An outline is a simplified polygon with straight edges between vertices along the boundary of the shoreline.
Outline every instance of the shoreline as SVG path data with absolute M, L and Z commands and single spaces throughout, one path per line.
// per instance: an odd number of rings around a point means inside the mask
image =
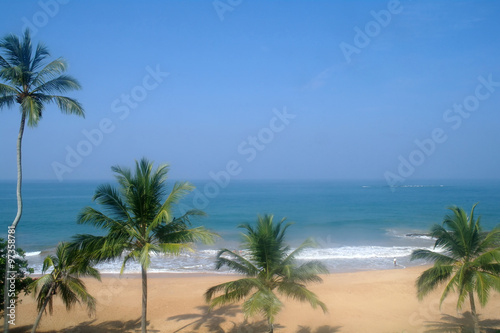
M 285 306 L 276 318 L 276 333 L 310 333 L 391 332 L 419 333 L 432 328 L 450 329 L 455 326 L 464 324 L 462 313 L 469 311 L 467 305 L 459 315 L 456 309 L 456 297 L 453 293 L 445 300 L 440 313 L 439 302 L 442 289 L 436 290 L 419 303 L 414 285 L 419 274 L 429 266 L 417 266 L 404 269 L 370 270 L 359 272 L 335 273 L 321 275 L 323 283 L 307 285 L 328 306 L 329 312 L 324 314 L 319 310 L 314 310 L 307 304 L 281 298 Z M 199 273 L 148 273 L 148 332 L 204 333 L 214 332 L 233 333 L 265 332 L 265 322 L 259 317 L 252 317 L 246 323 L 239 305 L 229 305 L 208 313 L 203 297 L 205 290 L 221 282 L 234 280 L 239 275 Z M 78 305 L 68 312 L 58 298 L 54 303 L 54 315 L 44 315 L 37 332 L 51 333 L 60 332 L 117 333 L 122 332 L 131 333 L 140 328 L 141 302 L 141 275 L 124 273 L 121 277 L 116 274 L 103 274 L 102 282 L 92 279 L 84 279 L 89 291 L 98 301 L 96 315 L 89 318 L 85 310 Z M 22 302 L 16 309 L 16 326 L 11 326 L 11 333 L 29 332 L 36 315 L 35 302 L 32 295 L 21 296 Z M 500 294 L 493 292 L 486 308 L 477 308 L 482 323 L 500 329 L 500 319 L 495 305 L 500 303 Z
M 216 271 L 208 272 L 164 272 L 152 271 L 154 272 L 147 271 L 148 278 L 178 278 L 187 276 L 192 277 L 202 277 L 231 276 L 235 277 L 242 276 L 237 273 L 231 272 Z M 320 274 L 320 276 L 325 276 L 338 274 L 359 273 L 363 273 L 379 271 L 406 270 L 404 269 L 420 268 L 425 269 L 433 266 L 429 264 L 420 264 L 409 266 L 398 265 L 394 267 L 379 269 L 368 269 L 350 270 L 330 272 L 326 274 Z M 130 278 L 141 278 L 141 272 L 124 272 L 123 274 L 112 272 L 100 272 L 102 278 L 106 277 L 115 278 L 125 277 Z M 30 277 L 40 277 L 44 274 L 34 273 Z

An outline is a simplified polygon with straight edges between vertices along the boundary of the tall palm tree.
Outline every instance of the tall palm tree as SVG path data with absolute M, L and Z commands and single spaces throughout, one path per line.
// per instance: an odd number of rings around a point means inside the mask
M 472 208 L 469 217 L 463 209 L 455 206 L 449 208 L 453 213 L 445 217 L 441 225 L 435 224 L 431 229 L 431 235 L 436 239 L 435 246 L 439 251 L 421 249 L 413 251 L 411 260 L 422 259 L 434 262 L 434 266 L 423 272 L 416 281 L 417 295 L 421 299 L 440 285 L 445 284 L 445 288 L 440 300 L 440 305 L 452 290 L 458 292 L 457 309 L 461 309 L 466 299 L 469 298 L 475 333 L 479 333 L 479 322 L 475 307 L 474 292 L 477 296 L 481 306 L 485 306 L 488 300 L 491 288 L 500 292 L 500 228 L 496 228 L 488 233 L 481 232 L 480 217 L 475 220 L 474 215 L 475 204 Z
M 192 251 L 193 241 L 200 241 L 207 243 L 212 243 L 216 235 L 202 227 L 191 228 L 189 217 L 205 215 L 201 210 L 191 210 L 178 217 L 174 217 L 175 204 L 187 194 L 195 188 L 187 182 L 176 182 L 168 196 L 165 182 L 167 178 L 168 165 L 161 165 L 154 171 L 152 163 L 143 158 L 140 162 L 136 161 L 135 174 L 129 168 L 112 167 L 119 185 L 118 190 L 109 185 L 102 185 L 97 188 L 93 200 L 103 207 L 105 211 L 100 211 L 90 207 L 85 207 L 78 217 L 78 224 L 89 224 L 107 231 L 106 236 L 76 235 L 75 241 L 79 248 L 86 249 L 94 259 L 100 261 L 113 259 L 123 256 L 122 274 L 128 261 L 133 259 L 141 264 L 142 286 L 142 319 L 141 326 L 142 332 L 146 333 L 147 295 L 147 270 L 151 261 L 150 254 L 178 254 L 184 250 Z
M 55 103 L 63 113 L 84 116 L 84 109 L 77 100 L 57 94 L 80 89 L 80 85 L 73 77 L 63 74 L 67 69 L 67 65 L 64 59 L 59 58 L 47 63 L 45 61 L 50 55 L 48 49 L 42 44 L 38 44 L 34 51 L 29 30 L 26 30 L 21 38 L 12 34 L 6 36 L 0 42 L 0 78 L 4 83 L 0 82 L 0 109 L 18 104 L 21 115 L 21 120 L 17 142 L 17 213 L 11 226 L 15 229 L 21 218 L 23 206 L 21 189 L 22 185 L 22 167 L 21 148 L 26 119 L 29 127 L 36 127 L 42 117 L 46 104 Z M 8 321 L 6 316 L 3 331 L 8 332 Z M 5 292 L 5 307 L 9 303 L 8 292 Z M 5 316 L 7 315 L 6 307 L 4 308 Z
M 285 224 L 285 218 L 278 223 L 273 223 L 273 215 L 267 215 L 263 217 L 259 216 L 255 228 L 248 223 L 238 226 L 246 230 L 243 245 L 243 254 L 227 249 L 220 250 L 217 256 L 216 269 L 226 266 L 233 270 L 246 276 L 238 280 L 224 283 L 210 288 L 205 292 L 205 297 L 211 308 L 230 303 L 244 300 L 242 307 L 246 318 L 260 313 L 267 319 L 269 326 L 269 332 L 273 332 L 273 324 L 276 316 L 284 305 L 278 298 L 276 294 L 308 303 L 314 308 L 320 307 L 324 312 L 328 311 L 326 305 L 318 299 L 317 295 L 307 289 L 305 284 L 309 282 L 321 282 L 320 273 L 328 273 L 326 267 L 318 261 L 310 261 L 301 265 L 296 263 L 296 256 L 305 249 L 316 244 L 309 238 L 293 251 L 284 242 L 286 230 L 292 223 Z
M 55 255 L 50 255 L 45 258 L 43 264 L 43 273 L 50 269 L 51 271 L 33 282 L 30 287 L 36 294 L 38 314 L 32 329 L 32 333 L 36 332 L 40 320 L 48 305 L 49 312 L 52 314 L 53 309 L 52 306 L 54 296 L 59 294 L 68 311 L 74 305 L 81 302 L 86 305 L 90 315 L 95 312 L 95 307 L 96 301 L 88 292 L 84 283 L 79 277 L 90 276 L 100 280 L 100 273 L 91 264 L 90 260 L 80 252 L 70 248 L 69 243 L 62 242 L 58 245 Z

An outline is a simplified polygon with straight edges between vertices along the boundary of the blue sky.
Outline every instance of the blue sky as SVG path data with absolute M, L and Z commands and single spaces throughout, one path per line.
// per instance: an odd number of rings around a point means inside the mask
M 498 43 L 500 2 L 494 1 L 185 1 L 88 1 L 66 0 L 2 1 L 3 15 L 0 25 L 0 34 L 21 33 L 26 26 L 31 27 L 34 41 L 46 43 L 53 57 L 64 57 L 70 64 L 68 73 L 77 78 L 84 88 L 69 94 L 84 104 L 86 119 L 63 115 L 53 106 L 48 107 L 38 127 L 26 129 L 23 145 L 24 179 L 70 180 L 111 178 L 111 165 L 129 165 L 144 156 L 158 163 L 171 163 L 171 177 L 189 180 L 205 179 L 225 171 L 234 179 L 373 179 L 395 184 L 414 183 L 421 179 L 498 179 L 500 167 L 500 131 L 500 47 Z M 18 109 L 0 110 L 0 179 L 16 179 L 15 146 L 20 118 Z

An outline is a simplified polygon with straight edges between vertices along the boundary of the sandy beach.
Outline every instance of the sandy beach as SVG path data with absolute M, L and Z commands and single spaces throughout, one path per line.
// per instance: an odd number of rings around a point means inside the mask
M 456 299 L 455 294 L 446 299 L 440 311 L 439 306 L 440 289 L 420 302 L 416 298 L 414 282 L 424 267 L 411 268 L 324 275 L 324 283 L 309 286 L 328 305 L 329 311 L 326 315 L 320 310 L 313 310 L 309 305 L 287 300 L 285 309 L 277 316 L 275 332 L 301 333 L 366 332 L 438 332 L 447 331 L 458 332 L 461 325 L 467 326 L 468 302 L 461 313 L 455 310 Z M 238 305 L 230 305 L 208 313 L 202 296 L 206 289 L 223 281 L 233 280 L 236 276 L 191 274 L 150 274 L 148 282 L 148 332 L 177 332 L 181 333 L 196 332 L 249 333 L 266 332 L 266 325 L 262 318 L 251 318 L 246 323 Z M 38 332 L 94 332 L 101 333 L 140 332 L 141 298 L 141 279 L 136 275 L 113 276 L 107 275 L 99 282 L 95 280 L 86 280 L 87 286 L 98 301 L 97 313 L 91 317 L 79 305 L 68 312 L 59 300 L 55 301 L 54 314 L 43 316 Z M 35 304 L 32 296 L 25 296 L 16 310 L 16 326 L 11 329 L 12 333 L 28 332 L 36 315 Z M 488 305 L 479 309 L 481 323 L 485 332 L 495 332 L 495 328 L 500 328 L 500 317 L 498 310 L 500 295 L 493 294 Z

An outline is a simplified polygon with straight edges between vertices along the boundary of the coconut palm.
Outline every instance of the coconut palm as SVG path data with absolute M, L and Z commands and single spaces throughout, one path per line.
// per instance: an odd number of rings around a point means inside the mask
M 216 262 L 216 269 L 226 266 L 233 270 L 246 276 L 235 281 L 227 282 L 210 288 L 205 292 L 205 297 L 211 308 L 222 305 L 243 300 L 242 308 L 246 318 L 260 313 L 267 319 L 269 326 L 269 332 L 273 332 L 273 324 L 276 316 L 282 308 L 283 304 L 276 294 L 308 303 L 314 308 L 320 307 L 323 311 L 327 311 L 326 305 L 318 299 L 316 295 L 305 287 L 307 282 L 321 282 L 320 273 L 328 273 L 326 267 L 318 261 L 312 261 L 298 265 L 295 257 L 305 249 L 316 245 L 312 239 L 308 239 L 293 251 L 284 241 L 286 231 L 291 224 L 282 219 L 279 223 L 273 223 L 273 215 L 267 215 L 263 217 L 259 216 L 255 228 L 249 224 L 240 225 L 246 232 L 243 236 L 243 254 L 227 249 L 223 249 L 218 252 Z
M 123 256 L 121 274 L 130 260 L 134 260 L 140 263 L 142 279 L 142 319 L 141 326 L 142 332 L 146 333 L 147 295 L 147 271 L 151 261 L 151 253 L 176 255 L 185 250 L 193 251 L 193 241 L 200 241 L 207 243 L 212 243 L 216 235 L 202 227 L 190 227 L 190 217 L 205 215 L 201 210 L 190 210 L 179 217 L 174 217 L 174 210 L 176 203 L 195 188 L 187 182 L 176 182 L 168 196 L 166 184 L 168 165 L 161 165 L 153 171 L 153 164 L 146 159 L 142 159 L 140 163 L 136 161 L 135 174 L 129 168 L 112 167 L 119 185 L 118 190 L 110 185 L 102 185 L 98 187 L 93 198 L 95 202 L 104 208 L 103 212 L 91 207 L 85 207 L 78 217 L 78 223 L 92 225 L 106 231 L 107 235 L 103 236 L 83 235 L 76 235 L 75 241 L 81 249 L 86 249 L 90 256 L 98 261 L 109 260 Z
M 58 245 L 55 255 L 49 255 L 44 259 L 42 272 L 51 271 L 33 282 L 30 287 L 36 296 L 37 302 L 38 315 L 35 321 L 31 333 L 35 332 L 42 316 L 48 305 L 49 313 L 52 314 L 53 308 L 53 300 L 54 296 L 59 295 L 68 310 L 77 303 L 83 303 L 89 311 L 89 315 L 95 312 L 96 301 L 88 292 L 84 283 L 79 277 L 89 276 L 100 280 L 100 273 L 91 264 L 90 260 L 84 256 L 81 252 L 70 248 L 69 243 L 62 242 Z
M 76 115 L 84 117 L 84 111 L 79 102 L 74 99 L 56 94 L 80 89 L 80 85 L 77 80 L 70 76 L 63 74 L 67 69 L 67 62 L 61 57 L 48 63 L 44 61 L 50 56 L 48 49 L 42 44 L 38 44 L 34 51 L 29 30 L 26 30 L 21 38 L 12 34 L 6 36 L 0 42 L 0 79 L 5 82 L 0 84 L 0 108 L 13 106 L 18 103 L 21 115 L 21 121 L 17 144 L 18 184 L 17 188 L 18 202 L 18 211 L 12 226 L 15 227 L 19 221 L 22 213 L 21 187 L 22 179 L 21 156 L 21 146 L 26 120 L 29 127 L 36 127 L 43 115 L 46 104 L 55 103 L 63 113 Z
M 463 209 L 455 206 L 449 208 L 453 213 L 444 217 L 442 225 L 434 225 L 431 229 L 431 235 L 436 239 L 434 248 L 440 251 L 434 251 L 422 249 L 412 252 L 411 260 L 422 259 L 434 262 L 434 266 L 423 272 L 416 281 L 417 295 L 421 299 L 440 285 L 445 285 L 440 305 L 452 290 L 458 293 L 457 309 L 461 309 L 466 299 L 469 298 L 475 333 L 479 333 L 479 322 L 476 310 L 474 294 L 476 294 L 481 306 L 485 306 L 487 302 L 492 289 L 500 291 L 500 247 L 500 228 L 496 228 L 488 233 L 481 232 L 480 217 L 474 220 L 474 204 L 469 217 Z
M 21 218 L 23 206 L 21 189 L 22 185 L 22 168 L 21 149 L 26 120 L 29 127 L 36 127 L 42 117 L 46 104 L 55 103 L 63 113 L 84 116 L 84 110 L 77 100 L 57 94 L 80 89 L 80 85 L 73 77 L 63 74 L 67 70 L 67 65 L 64 59 L 59 58 L 47 63 L 47 59 L 50 55 L 48 49 L 42 44 L 38 44 L 34 51 L 29 30 L 26 30 L 21 38 L 12 34 L 6 36 L 0 42 L 0 81 L 0 104 L 0 109 L 13 106 L 19 104 L 21 119 L 17 143 L 17 213 L 12 224 L 14 230 Z M 3 330 L 8 333 L 8 321 L 6 316 Z M 5 291 L 5 307 L 8 303 L 8 293 Z M 4 309 L 5 316 L 8 312 Z

